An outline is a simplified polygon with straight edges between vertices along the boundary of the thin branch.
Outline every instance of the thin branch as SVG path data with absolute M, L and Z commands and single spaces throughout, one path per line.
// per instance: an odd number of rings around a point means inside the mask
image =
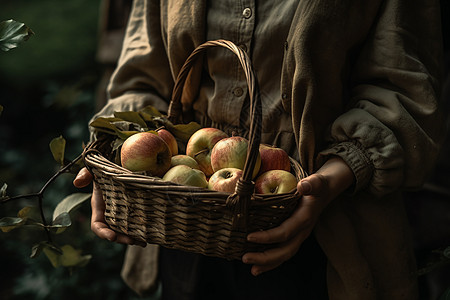
M 46 219 L 44 212 L 43 203 L 43 195 L 46 190 L 50 184 L 54 182 L 59 176 L 67 171 L 78 161 L 82 158 L 82 153 L 80 155 L 62 168 L 51 177 L 44 185 L 38 193 L 34 193 L 30 194 L 20 195 L 12 197 L 8 197 L 1 200 L 2 204 L 13 200 L 26 198 L 30 198 L 37 197 L 40 211 L 41 219 L 44 226 L 47 236 L 49 242 L 51 243 L 52 239 L 51 240 L 51 235 Z
M 1 199 L 0 203 L 3 204 L 8 202 L 11 201 L 19 199 L 27 199 L 32 198 L 39 197 L 39 193 L 33 193 L 29 194 L 19 195 L 11 197 L 6 197 L 2 199 Z

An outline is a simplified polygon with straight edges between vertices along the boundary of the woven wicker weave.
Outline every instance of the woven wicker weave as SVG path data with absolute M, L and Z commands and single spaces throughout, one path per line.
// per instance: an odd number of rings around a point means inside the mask
M 95 180 L 102 191 L 106 206 L 105 219 L 113 230 L 126 234 L 138 240 L 171 248 L 229 259 L 240 259 L 245 252 L 263 250 L 265 246 L 250 243 L 246 241 L 246 236 L 249 232 L 272 228 L 278 225 L 290 215 L 297 205 L 299 197 L 295 192 L 273 195 L 254 194 L 251 176 L 259 149 L 261 128 L 261 105 L 256 78 L 249 59 L 245 52 L 231 42 L 223 40 L 205 42 L 194 50 L 185 63 L 176 81 L 170 106 L 168 116 L 175 124 L 181 120 L 181 96 L 186 79 L 191 68 L 207 49 L 213 47 L 223 47 L 233 52 L 240 61 L 247 80 L 250 98 L 250 110 L 251 124 L 249 134 L 249 149 L 242 177 L 233 194 L 186 186 L 164 181 L 162 179 L 133 173 L 117 165 L 107 158 L 111 150 L 111 142 L 107 139 L 101 139 L 90 145 L 85 152 L 85 164 L 94 175 Z M 292 168 L 298 180 L 306 176 L 299 163 L 291 159 Z

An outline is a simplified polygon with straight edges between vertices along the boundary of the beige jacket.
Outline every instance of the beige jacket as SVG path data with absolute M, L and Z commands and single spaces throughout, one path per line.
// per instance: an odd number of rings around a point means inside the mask
M 417 299 L 417 293 L 414 257 L 407 219 L 402 205 L 401 190 L 420 188 L 432 167 L 438 152 L 443 131 L 439 106 L 441 59 L 441 41 L 439 1 L 429 0 L 346 0 L 338 1 L 316 0 L 300 0 L 295 12 L 284 47 L 279 98 L 295 142 L 280 145 L 289 148 L 295 145 L 295 153 L 291 152 L 311 174 L 321 165 L 328 155 L 338 155 L 346 161 L 356 175 L 356 183 L 352 190 L 333 202 L 322 215 L 314 233 L 328 258 L 328 282 L 330 299 Z M 205 41 L 205 0 L 167 1 L 136 0 L 134 5 L 120 61 L 109 87 L 110 101 L 98 115 L 110 115 L 113 111 L 136 109 L 151 104 L 164 111 L 170 98 L 174 80 L 186 58 L 196 46 Z M 152 287 L 157 277 L 157 246 L 149 246 L 143 250 L 130 247 L 123 271 L 124 278 L 131 287 L 140 292 Z M 191 113 L 195 106 L 196 81 L 193 77 L 191 96 L 184 99 L 186 114 Z M 264 141 L 268 141 L 276 136 L 267 136 Z

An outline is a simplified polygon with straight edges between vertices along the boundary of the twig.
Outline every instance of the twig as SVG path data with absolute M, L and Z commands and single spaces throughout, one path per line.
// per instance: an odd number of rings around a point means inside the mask
M 43 199 L 44 193 L 50 184 L 54 182 L 60 175 L 64 173 L 68 170 L 78 161 L 82 158 L 82 153 L 80 155 L 55 173 L 44 185 L 38 193 L 34 193 L 22 195 L 19 195 L 11 197 L 7 197 L 1 200 L 1 204 L 14 200 L 27 198 L 32 198 L 37 197 L 39 206 L 42 223 L 46 232 L 49 242 L 51 242 L 51 236 L 45 216 L 44 212 L 43 203 Z

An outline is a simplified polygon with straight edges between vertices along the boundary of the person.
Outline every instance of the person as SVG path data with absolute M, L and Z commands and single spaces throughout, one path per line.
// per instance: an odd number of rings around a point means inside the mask
M 136 110 L 150 104 L 166 112 L 176 76 L 187 57 L 199 45 L 208 40 L 225 39 L 234 42 L 250 55 L 258 79 L 263 109 L 262 142 L 279 146 L 300 162 L 310 175 L 299 182 L 297 189 L 302 198 L 291 217 L 274 229 L 248 234 L 248 241 L 277 245 L 265 251 L 246 253 L 240 261 L 228 261 L 151 245 L 146 246 L 108 228 L 104 218 L 104 204 L 101 191 L 93 184 L 91 229 L 101 238 L 129 245 L 123 270 L 124 280 L 139 293 L 150 290 L 160 281 L 163 299 L 418 299 L 416 267 L 407 218 L 402 203 L 402 191 L 420 188 L 433 166 L 442 138 L 439 92 L 440 88 L 442 47 L 440 25 L 439 2 L 427 0 L 345 1 L 229 1 L 166 1 L 134 0 L 119 62 L 108 87 L 110 99 L 105 107 L 93 117 L 110 116 L 115 111 Z M 207 52 L 200 72 L 192 72 L 182 98 L 184 118 L 198 121 L 204 127 L 211 126 L 244 134 L 249 126 L 246 82 L 235 56 L 222 49 L 212 49 Z M 75 187 L 90 185 L 93 176 L 84 168 L 74 180 Z

